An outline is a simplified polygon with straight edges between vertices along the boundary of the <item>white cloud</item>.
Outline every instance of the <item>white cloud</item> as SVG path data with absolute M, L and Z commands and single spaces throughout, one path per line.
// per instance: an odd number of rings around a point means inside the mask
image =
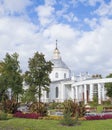
M 63 3 L 63 1 L 60 1 L 61 8 L 60 9 L 56 11 L 56 16 L 60 18 L 60 17 L 64 17 L 63 16 L 68 14 L 68 10 L 70 6 L 69 3 L 65 3 L 67 2 Z
M 45 5 L 39 5 L 36 9 L 41 25 L 45 27 L 46 28 L 40 28 L 39 24 L 33 24 L 33 22 L 24 18 L 24 17 L 19 16 L 19 17 L 6 16 L 3 12 L 7 10 L 11 13 L 13 13 L 17 11 L 18 13 L 22 13 L 29 4 L 29 0 L 25 0 L 24 3 L 22 0 L 15 1 L 17 2 L 17 3 L 13 3 L 14 0 L 10 0 L 11 2 L 10 4 L 8 0 L 4 0 L 5 2 L 3 6 L 0 2 L 0 12 L 2 15 L 2 17 L 0 17 L 0 53 L 1 51 L 0 57 L 0 61 L 5 56 L 6 52 L 11 53 L 17 52 L 20 56 L 20 60 L 22 69 L 25 70 L 27 69 L 27 64 L 28 58 L 32 57 L 34 53 L 34 52 L 38 51 L 44 53 L 47 59 L 51 59 L 52 58 L 53 50 L 55 47 L 55 41 L 57 38 L 58 42 L 58 46 L 61 53 L 61 55 L 63 59 L 70 69 L 74 70 L 76 74 L 77 73 L 87 71 L 91 73 L 101 73 L 105 74 L 110 72 L 111 71 L 112 71 L 111 67 L 112 65 L 111 53 L 112 43 L 111 44 L 112 38 L 112 20 L 107 18 L 102 17 L 98 19 L 94 18 L 88 19 L 90 18 L 85 18 L 85 23 L 89 25 L 91 27 L 91 31 L 86 32 L 82 30 L 77 30 L 71 25 L 66 24 L 68 23 L 62 24 L 61 20 L 59 24 L 57 18 L 58 17 L 64 17 L 69 20 L 67 21 L 72 21 L 74 18 L 74 21 L 81 20 L 76 17 L 74 13 L 73 14 L 69 12 L 69 14 L 68 11 L 69 5 L 65 4 L 64 4 L 60 10 L 56 10 L 56 8 L 54 8 L 54 3 L 55 5 L 56 1 L 48 0 L 45 1 Z M 111 3 L 104 7 L 110 9 L 111 5 Z M 104 10 L 104 14 L 108 13 Z M 92 4 L 96 4 L 92 1 L 91 6 Z M 100 6 L 99 11 L 101 11 L 101 7 Z M 21 3 L 19 4 L 18 5 L 18 1 Z M 16 7 L 12 7 L 12 5 L 14 6 Z M 96 2 L 99 0 L 94 1 Z M 18 6 L 16 9 L 17 4 Z M 50 26 L 45 26 L 48 25 Z M 102 8 L 103 9 L 103 5 Z
M 3 15 L 8 14 L 6 15 L 10 14 L 19 13 L 23 13 L 25 10 L 27 6 L 31 5 L 31 1 L 29 0 L 23 0 L 25 1 L 21 0 L 1 0 L 0 7 L 0 11 L 2 15 L 5 14 Z
M 94 18 L 90 19 L 89 18 L 85 18 L 84 21 L 87 25 L 89 25 L 91 29 L 95 29 L 98 25 L 98 19 Z
M 72 40 L 76 38 L 79 34 L 78 31 L 74 31 L 74 29 L 72 29 L 69 25 L 61 24 L 55 24 L 53 25 L 52 25 L 44 31 L 44 36 L 50 38 L 55 39 L 53 40 L 58 39 L 60 39 L 64 41 L 68 41 L 67 42 Z
M 43 52 L 47 58 L 47 59 L 51 59 L 52 58 L 53 50 L 55 47 L 55 41 L 57 38 L 58 42 L 58 46 L 61 53 L 61 55 L 66 64 L 73 70 L 77 73 L 81 72 L 88 71 L 91 73 L 106 73 L 110 71 L 112 62 L 111 57 L 111 53 L 112 43 L 111 45 L 112 37 L 111 38 L 112 30 L 112 21 L 107 19 L 101 19 L 102 23 L 98 26 L 93 31 L 89 32 L 84 32 L 82 33 L 74 29 L 68 25 L 62 24 L 55 24 L 50 26 L 41 32 L 37 32 L 37 27 L 33 24 L 28 21 L 22 20 L 24 19 L 10 18 L 2 18 L 4 19 L 0 19 L 0 51 L 2 54 L 0 57 L 2 58 L 6 53 L 7 52 L 11 53 L 15 52 L 19 53 L 20 57 L 21 65 L 23 70 L 26 70 L 28 58 L 32 57 L 35 51 Z
M 102 0 L 79 0 L 80 2 L 86 5 L 93 6 L 94 6 L 98 3 L 100 3 L 101 4 L 105 2 Z M 76 0 L 72 0 L 74 1 Z
M 53 6 L 48 4 L 47 2 L 47 4 L 39 6 L 34 10 L 37 12 L 39 19 L 40 23 L 42 26 L 46 26 L 46 25 L 51 23 L 51 21 L 52 23 L 54 19 L 53 14 L 55 10 Z
M 89 5 L 94 6 L 97 4 L 95 3 L 100 3 L 101 4 L 105 2 L 102 0 L 88 0 Z
M 12 53 L 16 52 L 20 54 L 21 63 L 24 63 L 25 61 L 25 64 L 22 64 L 22 65 L 25 70 L 25 67 L 27 63 L 26 61 L 28 57 L 30 57 L 36 50 L 36 48 L 40 49 L 39 43 L 36 41 L 39 41 L 40 38 L 39 34 L 34 33 L 36 32 L 36 26 L 31 23 L 28 22 L 23 20 L 23 19 L 18 18 L 14 18 L 4 17 L 6 18 L 1 18 L 0 21 L 0 52 L 2 52 L 2 56 L 0 56 L 1 59 L 3 56 L 4 55 L 8 52 L 8 53 Z
M 52 6 L 56 4 L 56 0 L 45 0 L 45 5 L 47 5 Z
M 71 13 L 64 14 L 62 17 L 64 18 L 69 22 L 78 22 L 78 18 L 71 12 Z
M 111 15 L 112 17 L 112 1 L 108 2 L 110 3 L 102 3 L 101 6 L 94 12 L 100 16 L 110 16 Z
M 90 32 L 84 32 L 82 36 L 83 37 L 79 39 L 78 44 L 74 46 L 74 54 L 77 58 L 76 62 L 72 56 L 71 55 L 72 59 L 71 60 L 75 62 L 73 64 L 77 64 L 75 65 L 77 66 L 75 70 L 77 71 L 78 70 L 86 71 L 90 70 L 91 72 L 102 73 L 104 74 L 105 73 L 109 72 L 110 68 L 109 66 L 112 64 L 111 56 L 110 58 L 112 45 L 111 43 L 112 39 L 111 35 L 112 33 L 112 20 L 104 19 L 102 19 L 102 22 L 100 26 L 99 26 L 94 30 Z M 109 63 L 107 66 L 107 62 Z

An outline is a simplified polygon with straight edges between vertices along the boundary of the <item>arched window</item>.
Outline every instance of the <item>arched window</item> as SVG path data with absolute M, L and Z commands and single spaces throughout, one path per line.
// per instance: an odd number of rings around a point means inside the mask
M 66 77 L 66 73 L 64 73 L 64 80 Z
M 59 90 L 57 86 L 55 91 L 56 93 L 55 92 L 56 98 L 58 98 L 59 92 Z
M 55 75 L 55 78 L 58 78 L 58 73 L 56 71 Z

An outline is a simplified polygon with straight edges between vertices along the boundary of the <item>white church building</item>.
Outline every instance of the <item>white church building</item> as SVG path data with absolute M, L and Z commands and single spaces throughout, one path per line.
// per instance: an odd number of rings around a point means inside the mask
M 58 102 L 62 102 L 67 99 L 75 100 L 77 102 L 84 101 L 85 105 L 86 104 L 91 101 L 93 101 L 93 98 L 95 94 L 98 96 L 98 102 L 100 105 L 102 101 L 106 101 L 108 97 L 106 95 L 106 90 L 104 86 L 105 83 L 112 82 L 112 78 L 93 78 L 93 76 L 88 74 L 89 73 L 81 74 L 78 76 L 71 76 L 71 72 L 67 65 L 64 63 L 60 55 L 59 49 L 57 48 L 57 44 L 53 54 L 53 58 L 51 61 L 53 64 L 53 69 L 51 74 L 50 75 L 51 83 L 49 87 L 49 93 L 45 91 L 43 91 L 43 94 L 41 100 L 44 102 L 51 102 L 53 101 Z

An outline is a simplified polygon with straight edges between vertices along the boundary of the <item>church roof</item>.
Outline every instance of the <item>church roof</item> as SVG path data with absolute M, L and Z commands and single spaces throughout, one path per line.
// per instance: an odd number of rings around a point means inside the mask
M 53 63 L 53 67 L 57 68 L 61 68 L 68 69 L 67 65 L 63 62 L 61 58 L 59 59 L 52 59 L 51 62 Z
M 53 57 L 54 58 L 50 61 L 55 65 L 52 67 L 59 68 L 69 69 L 66 64 L 62 61 L 59 50 L 57 47 L 57 39 L 56 42 L 56 49 L 55 47 L 54 51 L 53 55 L 54 53 Z

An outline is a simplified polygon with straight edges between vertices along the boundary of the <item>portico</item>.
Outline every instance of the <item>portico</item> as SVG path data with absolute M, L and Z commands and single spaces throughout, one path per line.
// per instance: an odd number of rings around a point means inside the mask
M 76 97 L 75 96 L 72 98 L 76 98 L 76 100 L 77 102 L 81 101 L 81 97 L 82 98 L 82 102 L 83 100 L 86 105 L 88 101 L 93 101 L 93 98 L 96 93 L 97 93 L 98 97 L 98 104 L 101 104 L 101 102 L 106 100 L 106 91 L 104 87 L 105 82 L 106 83 L 108 83 L 112 82 L 112 78 L 105 78 L 101 79 L 87 80 L 79 82 L 75 82 L 72 86 L 74 87 L 76 91 L 75 92 Z M 82 89 L 82 97 L 81 96 L 80 92 L 79 94 L 79 89 Z

